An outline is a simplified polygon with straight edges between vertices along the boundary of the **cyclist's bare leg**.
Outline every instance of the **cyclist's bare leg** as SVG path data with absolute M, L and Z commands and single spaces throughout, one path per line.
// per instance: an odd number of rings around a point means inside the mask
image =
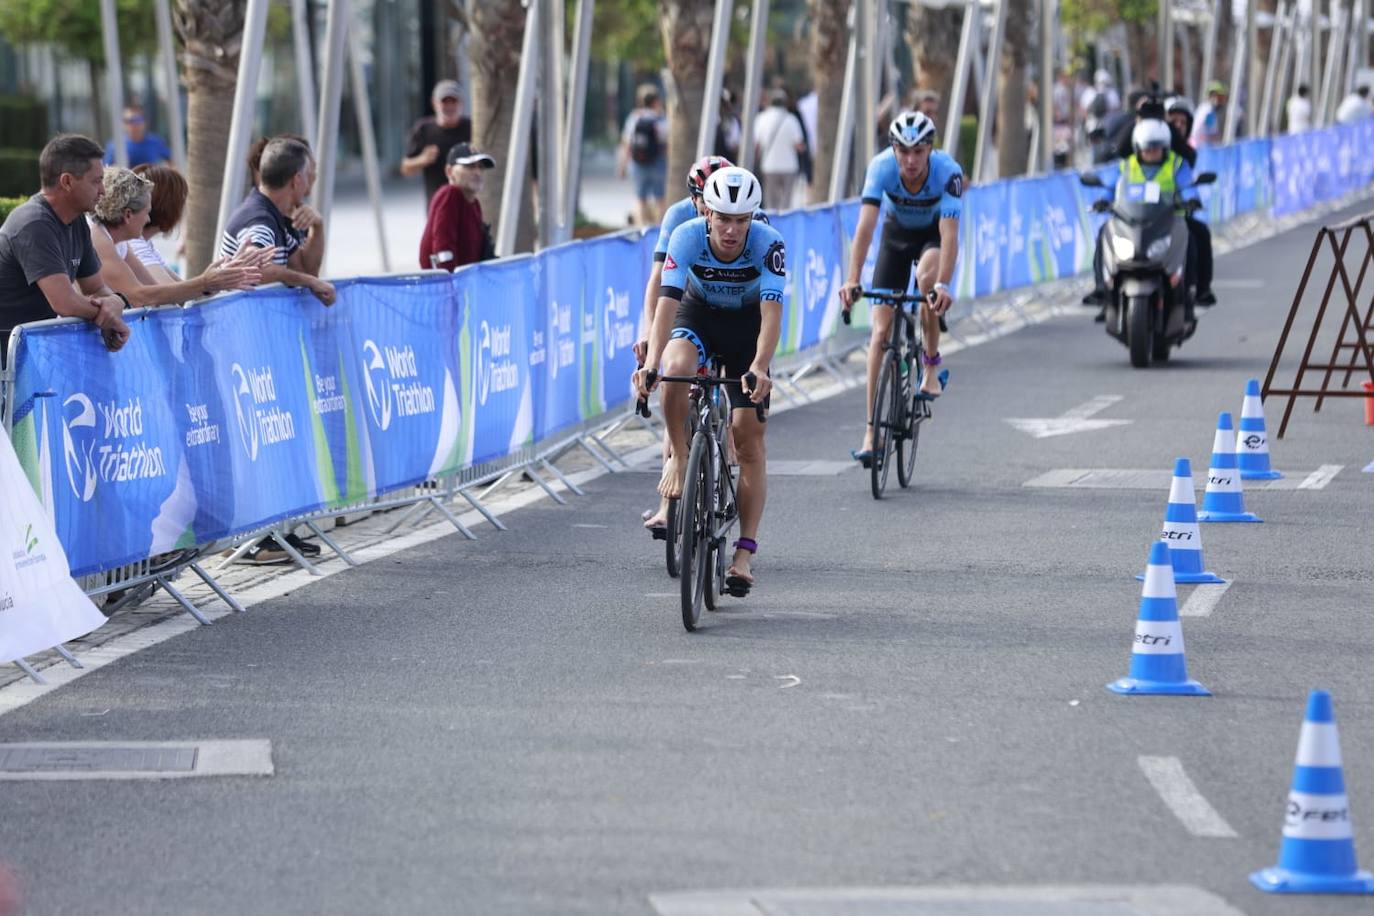
M 686 427 L 689 387 L 686 383 L 660 383 L 660 396 L 667 432 L 670 442 L 669 453 L 665 460 L 658 491 L 664 498 L 678 498 L 682 493 L 687 456 Z M 662 375 L 683 377 L 695 374 L 698 363 L 697 349 L 690 341 L 678 339 L 669 341 L 662 362 Z
M 739 461 L 739 473 L 736 486 L 736 493 L 740 523 L 740 539 L 756 540 L 760 521 L 763 513 L 767 495 L 765 425 L 760 423 L 753 407 L 745 409 L 737 409 L 732 412 L 731 427 L 734 431 L 736 455 Z M 753 554 L 737 547 L 727 574 L 740 576 L 752 583 L 751 563 Z
M 894 315 L 893 306 L 871 303 L 870 318 L 872 329 L 867 358 L 867 387 L 866 408 L 864 416 L 865 430 L 861 451 L 871 451 L 874 446 L 874 430 L 868 423 L 872 415 L 872 407 L 885 348 L 887 344 Z
M 644 527 L 648 529 L 665 527 L 667 523 L 670 499 L 664 496 L 660 496 L 660 502 L 657 510 L 648 515 L 644 522 Z M 666 428 L 662 440 L 662 458 L 665 464 L 671 454 L 671 440 Z
M 923 301 L 920 308 L 920 317 L 924 352 L 929 358 L 938 355 L 940 338 L 939 316 L 935 314 L 928 302 Z M 937 279 L 939 263 L 939 248 L 928 249 L 922 256 L 917 267 L 917 279 L 918 287 L 922 294 L 927 294 L 933 289 Z M 938 371 L 927 367 L 923 372 L 920 389 L 923 393 L 937 396 L 942 392 L 938 377 Z

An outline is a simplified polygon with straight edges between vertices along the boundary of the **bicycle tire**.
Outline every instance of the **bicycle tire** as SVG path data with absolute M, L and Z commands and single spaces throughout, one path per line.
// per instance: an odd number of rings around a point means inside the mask
M 882 498 L 895 449 L 895 422 L 898 412 L 896 408 L 897 366 L 895 356 L 890 352 L 883 362 L 873 403 L 872 424 L 874 435 L 873 453 L 870 469 L 871 490 L 874 500 Z
M 904 398 L 907 412 L 904 432 L 898 443 L 897 471 L 899 486 L 904 489 L 909 487 L 914 477 L 915 462 L 919 439 L 920 425 L 925 413 L 924 406 L 915 399 L 911 384 L 919 385 L 921 378 L 918 374 L 917 377 L 909 379 L 909 384 L 899 387 L 899 396 Z M 920 353 L 919 343 L 912 353 Z
M 730 508 L 730 488 L 727 482 L 728 471 L 726 467 L 723 447 L 718 447 L 719 460 L 713 469 L 713 504 L 714 508 L 710 554 L 710 581 L 704 593 L 706 609 L 712 611 L 718 608 L 721 596 L 725 595 L 725 580 L 728 567 L 727 563 L 729 534 L 735 523 L 736 515 Z M 718 536 L 714 530 L 718 524 L 720 530 Z
M 689 455 L 679 511 L 682 517 L 681 553 L 679 565 L 681 608 L 683 625 L 688 632 L 694 631 L 699 621 L 710 571 L 711 503 L 713 490 L 712 469 L 708 451 L 708 438 L 704 432 L 698 432 L 694 437 Z
M 668 513 L 666 523 L 666 536 L 665 557 L 667 572 L 671 578 L 677 578 L 679 574 L 679 548 L 681 533 L 680 523 L 681 519 L 681 514 L 678 510 L 679 499 L 670 499 Z

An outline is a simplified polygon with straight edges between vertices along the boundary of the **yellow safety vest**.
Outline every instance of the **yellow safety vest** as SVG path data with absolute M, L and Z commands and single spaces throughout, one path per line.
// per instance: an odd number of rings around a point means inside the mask
M 1175 176 L 1177 164 L 1179 157 L 1173 151 L 1169 151 L 1155 176 L 1151 179 L 1147 179 L 1137 154 L 1132 154 L 1128 160 L 1127 167 L 1127 183 L 1132 185 L 1143 184 L 1151 180 L 1159 185 L 1161 194 L 1172 196 L 1177 189 Z

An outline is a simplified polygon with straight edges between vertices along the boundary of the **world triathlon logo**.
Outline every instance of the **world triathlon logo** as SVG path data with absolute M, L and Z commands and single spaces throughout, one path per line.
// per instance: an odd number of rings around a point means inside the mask
M 476 352 L 476 371 L 479 404 L 485 405 L 490 395 L 516 388 L 519 383 L 519 367 L 511 359 L 511 328 L 509 324 L 496 327 L 483 320 L 479 331 Z
M 85 394 L 75 393 L 63 403 L 63 447 L 66 471 L 72 491 L 79 500 L 86 502 L 92 499 L 96 490 L 97 472 L 94 453 L 97 442 L 96 431 L 96 411 L 93 403 Z M 75 409 L 73 416 L 68 415 L 73 405 Z
M 231 368 L 231 374 L 234 379 L 234 402 L 241 442 L 251 461 L 255 461 L 258 455 L 259 445 L 257 426 L 254 420 L 254 409 L 255 405 L 252 391 L 247 374 L 239 364 L 235 363 Z
M 383 432 L 390 427 L 392 416 L 392 406 L 389 375 L 383 353 L 374 341 L 366 340 L 363 346 L 363 361 L 364 377 L 369 409 L 374 422 Z

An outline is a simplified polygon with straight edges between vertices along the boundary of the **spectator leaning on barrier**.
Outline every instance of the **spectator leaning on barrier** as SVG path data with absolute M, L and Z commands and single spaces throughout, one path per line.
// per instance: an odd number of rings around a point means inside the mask
M 617 177 L 624 178 L 628 170 L 633 182 L 636 199 L 635 220 L 637 225 L 646 227 L 657 223 L 660 219 L 665 193 L 667 155 L 667 123 L 658 89 L 650 84 L 642 84 L 637 91 L 638 106 L 627 117 L 623 130 L 617 158 Z
M 147 130 L 145 113 L 141 106 L 133 103 L 123 109 L 122 119 L 125 135 L 125 143 L 130 167 L 145 164 L 158 164 L 170 161 L 171 151 L 166 142 L 156 134 Z M 107 165 L 115 163 L 115 143 L 112 141 L 106 145 L 103 161 Z
M 1345 124 L 1354 124 L 1371 117 L 1374 113 L 1370 104 L 1370 87 L 1366 85 L 1361 85 L 1343 99 L 1337 109 L 1335 118 L 1338 123 Z
M 164 282 L 154 278 L 130 248 L 132 242 L 143 238 L 143 232 L 150 220 L 153 182 L 128 169 L 114 166 L 106 168 L 103 178 L 104 192 L 88 218 L 93 243 L 101 262 L 100 278 L 134 307 L 177 304 L 225 290 L 250 289 L 261 283 L 261 266 L 270 261 L 274 251 L 245 246 L 233 260 L 213 263 L 197 278 Z
M 469 143 L 459 143 L 448 152 L 446 169 L 450 183 L 439 189 L 430 203 L 428 217 L 421 239 L 419 260 L 422 269 L 436 268 L 452 271 L 458 267 L 494 257 L 495 253 L 489 226 L 484 222 L 479 196 L 484 187 L 487 170 L 496 166 L 492 156 L 473 149 Z
M 103 151 L 96 142 L 79 135 L 59 135 L 42 149 L 39 166 L 42 190 L 10 213 L 0 230 L 0 357 L 7 353 L 11 330 L 21 324 L 60 316 L 84 318 L 99 327 L 106 346 L 113 351 L 122 348 L 131 333 L 121 317 L 126 302 L 100 280 L 100 262 L 91 241 L 89 228 L 83 215 L 92 209 L 103 193 Z
M 1286 132 L 1293 135 L 1311 129 L 1311 122 L 1312 106 L 1309 98 L 1310 90 L 1308 84 L 1300 84 L 1297 88 L 1295 94 L 1288 99 L 1286 105 Z
M 325 246 L 325 231 L 320 214 L 306 203 L 315 180 L 315 162 L 307 145 L 296 139 L 278 137 L 270 140 L 262 152 L 259 182 L 230 217 L 219 250 L 221 258 L 232 259 L 244 245 L 276 250 L 271 263 L 262 268 L 263 283 L 280 282 L 290 286 L 307 288 L 326 306 L 333 304 L 336 294 L 333 285 L 318 277 Z
M 401 175 L 410 176 L 422 171 L 425 188 L 427 206 L 437 192 L 448 183 L 446 164 L 450 150 L 457 144 L 471 142 L 472 128 L 470 119 L 462 114 L 461 86 L 454 80 L 442 80 L 435 85 L 430 98 L 435 116 L 422 118 L 413 125 L 407 140 L 405 155 L 400 165 Z

